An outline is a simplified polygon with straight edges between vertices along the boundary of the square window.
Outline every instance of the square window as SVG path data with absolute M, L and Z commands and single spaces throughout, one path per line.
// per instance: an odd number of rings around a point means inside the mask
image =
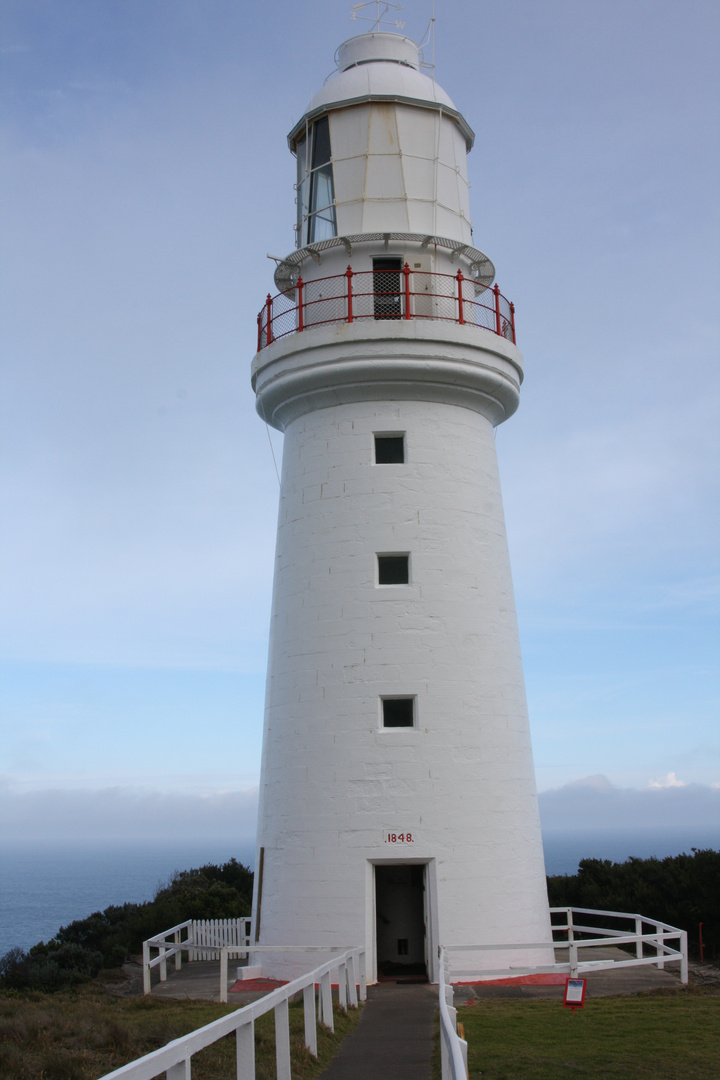
M 409 583 L 409 554 L 390 554 L 382 555 L 378 554 L 378 585 L 400 585 Z
M 383 728 L 414 728 L 414 697 L 382 698 Z
M 405 459 L 404 450 L 404 435 L 378 435 L 376 434 L 374 438 L 375 444 L 375 464 L 404 463 Z

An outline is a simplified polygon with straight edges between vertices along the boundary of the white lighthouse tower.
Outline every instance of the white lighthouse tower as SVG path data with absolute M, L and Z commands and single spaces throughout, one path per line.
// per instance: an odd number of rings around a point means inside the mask
M 255 941 L 261 945 L 366 946 L 369 978 L 406 969 L 436 977 L 437 945 L 550 942 L 551 936 L 527 710 L 493 430 L 517 409 L 522 372 L 512 308 L 493 285 L 494 266 L 472 243 L 466 159 L 474 134 L 445 92 L 419 70 L 419 46 L 399 34 L 375 32 L 350 39 L 337 50 L 338 72 L 318 93 L 287 138 L 298 165 L 296 248 L 275 271 L 280 295 L 268 298 L 258 319 L 258 351 L 251 370 L 259 414 L 285 434 L 269 656 L 253 915 Z M 259 954 L 265 971 L 287 977 L 320 959 L 313 954 Z M 545 949 L 465 958 L 478 969 L 549 959 Z

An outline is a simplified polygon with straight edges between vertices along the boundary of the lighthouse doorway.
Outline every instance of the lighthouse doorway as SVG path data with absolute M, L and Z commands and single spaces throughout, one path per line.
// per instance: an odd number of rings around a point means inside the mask
M 379 978 L 427 979 L 426 916 L 426 865 L 401 863 L 397 864 L 381 864 L 375 866 L 375 895 L 377 970 Z

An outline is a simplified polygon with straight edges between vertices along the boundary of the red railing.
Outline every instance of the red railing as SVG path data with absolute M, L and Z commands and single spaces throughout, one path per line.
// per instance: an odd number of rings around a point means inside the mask
M 345 274 L 306 281 L 299 277 L 296 287 L 273 297 L 269 294 L 257 318 L 259 351 L 276 339 L 320 325 L 339 322 L 351 323 L 359 319 L 389 320 L 440 319 L 487 329 L 512 342 L 516 342 L 514 305 L 500 293 L 498 286 L 482 288 L 472 279 L 465 277 L 459 269 L 455 275 L 412 271 L 406 262 L 402 269 L 383 269 L 355 272 L 348 266 Z

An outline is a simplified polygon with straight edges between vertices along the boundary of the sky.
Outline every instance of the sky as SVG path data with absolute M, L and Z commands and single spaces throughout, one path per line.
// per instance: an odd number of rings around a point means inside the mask
M 1 0 L 2 167 L 2 733 L 0 745 L 0 836 L 99 833 L 167 836 L 196 826 L 252 838 L 259 767 L 281 438 L 256 416 L 249 379 L 258 310 L 273 284 L 269 253 L 283 256 L 294 246 L 294 164 L 285 136 L 333 69 L 336 46 L 370 25 L 350 20 L 351 3 L 200 0 Z M 572 822 L 577 792 L 602 790 L 607 821 L 628 811 L 720 827 L 720 726 L 718 722 L 718 356 L 720 113 L 716 60 L 720 38 L 720 4 L 709 0 L 518 0 L 435 0 L 435 40 L 423 55 L 477 134 L 469 162 L 475 243 L 494 261 L 501 290 L 514 301 L 526 373 L 519 412 L 496 433 L 541 802 Z M 431 0 L 408 0 L 389 16 L 418 41 L 429 26 Z

